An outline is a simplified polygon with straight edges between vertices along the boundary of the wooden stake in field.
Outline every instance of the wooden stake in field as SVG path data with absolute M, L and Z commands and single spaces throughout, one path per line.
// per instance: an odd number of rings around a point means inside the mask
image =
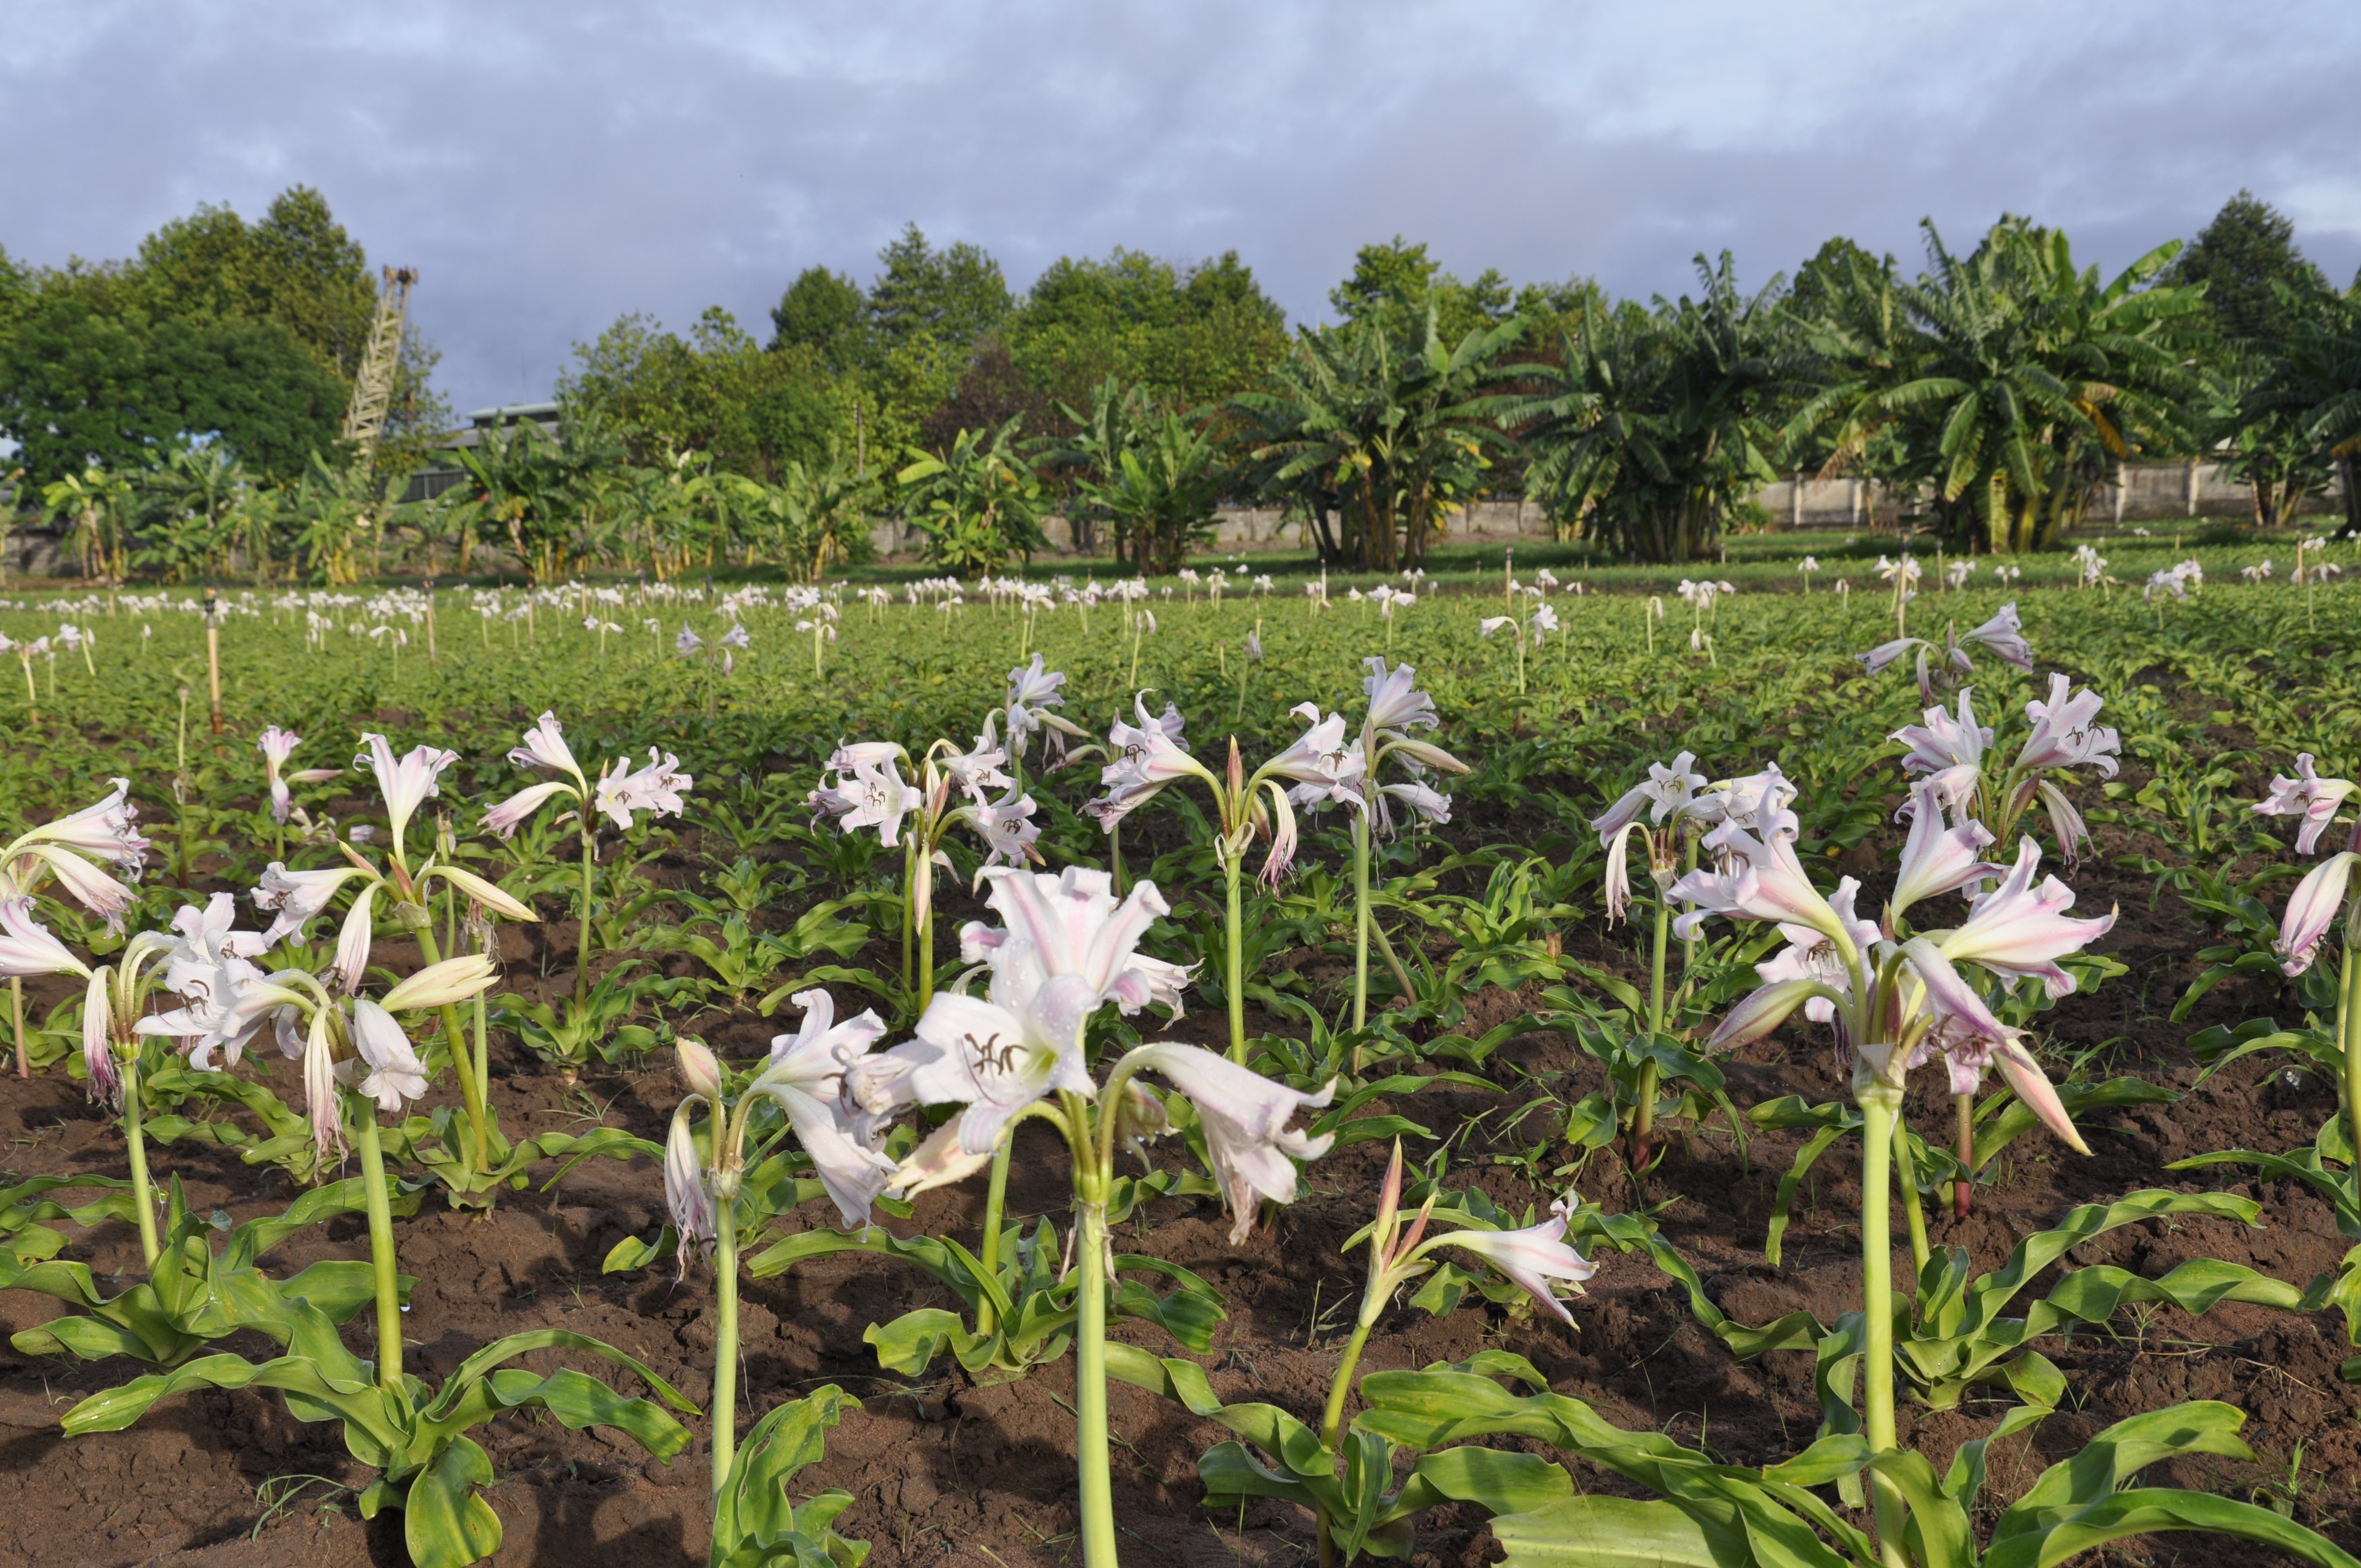
M 222 606 L 214 591 L 208 587 L 203 607 L 209 673 L 209 690 L 211 729 L 214 735 L 222 734 L 223 729 L 218 632 Z

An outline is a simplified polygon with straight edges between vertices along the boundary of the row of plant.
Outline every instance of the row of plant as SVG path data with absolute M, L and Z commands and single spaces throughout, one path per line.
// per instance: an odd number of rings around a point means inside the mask
M 1126 599 L 1072 637 L 1014 600 L 847 608 L 832 666 L 755 690 L 718 674 L 717 638 L 628 669 L 451 638 L 436 662 L 428 725 L 512 709 L 518 687 L 680 681 L 680 712 L 715 762 L 675 752 L 585 767 L 545 713 L 506 756 L 361 738 L 379 807 L 357 811 L 343 769 L 295 769 L 295 735 L 257 736 L 255 760 L 161 724 L 152 671 L 187 644 L 192 616 L 112 638 L 13 750 L 13 784 L 120 757 L 170 800 L 168 875 L 133 883 L 153 846 L 137 828 L 128 778 L 0 849 L 20 1071 L 63 1063 L 120 1119 L 126 1173 L 21 1182 L 6 1195 L 10 1283 L 59 1298 L 70 1310 L 19 1349 L 129 1359 L 148 1369 L 67 1418 L 70 1431 L 133 1421 L 155 1401 L 195 1387 L 280 1388 L 302 1419 L 337 1420 L 423 1564 L 477 1561 L 497 1544 L 489 1457 L 467 1434 L 526 1406 L 680 1453 L 690 1401 L 631 1356 L 538 1330 L 485 1348 L 434 1387 L 402 1367 L 397 1216 L 436 1196 L 463 1208 L 592 1157 L 659 1161 L 672 1223 L 617 1248 L 615 1269 L 711 1260 L 720 1332 L 708 1414 L 717 1563 L 859 1549 L 830 1535 L 841 1495 L 787 1506 L 841 1396 L 778 1407 L 737 1443 L 734 1321 L 740 1278 L 845 1249 L 879 1253 L 932 1275 L 963 1309 L 924 1308 L 872 1330 L 881 1365 L 914 1376 L 946 1353 L 972 1375 L 1013 1376 L 1072 1351 L 1084 1542 L 1093 1562 L 1115 1553 L 1106 1459 L 1105 1377 L 1144 1386 L 1235 1434 L 1201 1464 L 1210 1499 L 1304 1502 L 1324 1552 L 1405 1551 L 1411 1521 L 1444 1500 L 1487 1509 L 1512 1554 L 1535 1560 L 1622 1542 L 1688 1560 L 2048 1561 L 2120 1534 L 2199 1527 L 2244 1533 L 2322 1563 L 2342 1552 L 2269 1510 L 2154 1487 L 2125 1488 L 2173 1454 L 2241 1453 L 2228 1407 L 2183 1407 L 2126 1421 L 1972 1539 L 1980 1460 L 1938 1476 L 1896 1444 L 1896 1401 L 1955 1406 L 1972 1387 L 2016 1400 L 1993 1437 L 2021 1429 L 2065 1383 L 2032 1342 L 2071 1322 L 2104 1323 L 2128 1305 L 2203 1310 L 2226 1299 L 2301 1311 L 2356 1300 L 2352 1266 L 2305 1287 L 2194 1262 L 2153 1281 L 2107 1266 L 2018 1303 L 2070 1246 L 2170 1213 L 2253 1220 L 2254 1201 L 2215 1191 L 2144 1191 L 2069 1213 L 1995 1272 L 1927 1241 L 1927 1205 L 1964 1206 L 2012 1138 L 2170 1092 L 2132 1078 L 2061 1080 L 2038 1052 L 2040 1015 L 2121 973 L 2044 859 L 2072 867 L 2095 822 L 2145 838 L 2139 871 L 2230 927 L 2185 1003 L 2267 968 L 2337 1025 L 2201 1036 L 2220 1060 L 2266 1047 L 2301 1050 L 2346 1085 L 2348 958 L 2334 979 L 2313 959 L 2343 907 L 2354 855 L 2332 854 L 2273 919 L 2260 898 L 2294 872 L 2256 810 L 2299 817 L 2307 856 L 2352 790 L 2308 756 L 2258 804 L 2239 796 L 2247 770 L 2135 679 L 2157 659 L 2152 608 L 2064 596 L 2036 605 L 2092 684 L 2030 683 L 2033 646 L 2014 605 L 1937 642 L 1904 635 L 1861 657 L 1916 665 L 1917 703 L 1892 674 L 1834 679 L 1868 630 L 1849 608 L 1698 606 L 1695 638 L 1655 645 L 1629 607 L 1580 606 L 1556 630 L 1512 616 L 1520 662 L 1471 625 L 1480 606 L 1266 608 L 1252 652 L 1224 641 L 1246 606 L 1184 609 L 1179 701 L 1134 696 L 1102 733 L 1044 658 L 988 699 L 956 687 L 983 635 L 1040 641 L 1099 699 L 1135 691 L 1149 610 Z M 1485 1076 L 1504 1042 L 1562 1032 L 1604 1069 L 1593 1093 L 1547 1093 L 1553 1127 L 1534 1171 L 1616 1149 L 1637 1180 L 1653 1179 L 1665 1124 L 1808 1128 L 1768 1243 L 1815 1158 L 1858 1137 L 1864 1310 L 1756 1326 L 1730 1321 L 1642 1213 L 1505 1212 L 1400 1157 L 1375 1197 L 1369 1277 L 1317 1430 L 1266 1406 L 1224 1406 L 1187 1354 L 1156 1357 L 1105 1337 L 1111 1316 L 1157 1324 L 1180 1352 L 1203 1352 L 1224 1306 L 1217 1289 L 1170 1262 L 1112 1252 L 1110 1225 L 1166 1198 L 1215 1199 L 1236 1234 L 1298 1193 L 1300 1168 L 1342 1144 L 1422 1136 L 1403 1110 L 1425 1089 Z M 1645 1250 L 1735 1354 L 1814 1353 L 1825 1421 L 1806 1453 L 1769 1470 L 1729 1466 L 1550 1393 L 1528 1363 L 1489 1352 L 1465 1365 L 1356 1378 L 1358 1347 L 1407 1287 L 1429 1311 L 1477 1293 L 1563 1313 L 1600 1245 Z M 2206 587 L 2173 626 L 2181 677 L 2237 707 L 2265 754 L 2351 754 L 2345 711 L 2290 702 L 2257 674 L 2259 643 L 2306 689 L 2344 655 L 2302 629 L 2319 607 Z M 485 1091 L 496 1032 L 574 1068 L 668 1046 L 689 1089 L 662 1146 L 612 1129 L 511 1139 Z M 1854 1074 L 1852 1102 L 1740 1109 L 1714 1056 L 1785 1026 L 1828 1025 Z M 306 1189 L 283 1217 L 213 1231 L 152 1173 L 158 1149 L 225 1144 Z M 1002 1224 L 1014 1127 L 1046 1120 L 1071 1162 L 1072 1233 Z M 375 663 L 318 648 L 291 613 L 232 629 L 266 647 L 309 704 L 347 700 Z M 501 927 L 571 915 L 571 986 L 492 994 Z M 2342 1111 L 2310 1152 L 2204 1156 L 2311 1183 L 2361 1235 Z M 950 1235 L 897 1238 L 871 1223 L 932 1186 L 983 1178 L 986 1215 L 973 1247 Z M 262 1257 L 299 1229 L 362 1213 L 370 1259 L 272 1278 Z M 722 1061 L 689 1031 L 714 1006 L 802 1014 L 764 1058 Z M 1661 1495 L 1655 1504 L 1594 1497 L 1533 1454 L 1469 1445 L 1494 1433 L 1540 1438 Z M 111 1297 L 59 1225 L 137 1225 L 147 1277 Z M 1394 631 L 1437 657 L 1423 685 L 1406 664 L 1370 658 L 1347 705 L 1291 700 Z M 664 824 L 695 805 L 712 873 L 700 892 L 651 874 Z M 1628 966 L 1571 958 L 1564 941 L 1587 909 L 1645 932 Z M 1554 856 L 1445 833 L 1471 813 L 1554 820 Z M 1916 1129 L 1897 1113 L 1910 1070 L 1941 1066 L 1955 1097 L 1950 1124 Z M 989 899 L 946 968 L 935 915 L 946 869 Z M 1220 1006 L 1224 1049 L 1154 1038 L 1185 992 Z M 539 1375 L 507 1364 L 568 1348 L 641 1378 L 631 1398 L 576 1368 Z M 1499 986 L 1533 1010 L 1481 1034 L 1461 1033 L 1470 991 Z M 248 889 L 268 930 L 241 929 L 229 894 L 181 893 L 192 874 Z M 1229 709 L 1234 738 L 1191 750 L 1183 715 Z M 1276 961 L 1290 946 L 1334 951 L 1333 985 Z M 23 982 L 41 974 L 81 982 L 43 1020 Z M 230 689 L 270 690 L 271 659 L 230 662 Z M 375 1360 L 352 1354 L 335 1327 L 374 1314 Z M 251 1362 L 215 1347 L 257 1329 L 282 1354 Z M 1889 1277 L 1897 1222 L 1909 1238 L 1916 1289 Z M 1880 828 L 1900 778 L 1909 830 L 1898 846 Z M 827 1199 L 843 1227 L 798 1228 L 803 1203 Z M 1788 743 L 1761 755 L 1764 714 L 1789 714 Z M 1762 765 L 1710 776 L 1694 756 L 1752 757 Z M 689 955 L 697 973 L 641 972 L 650 956 Z M 2022 734 L 1978 719 L 2025 697 Z

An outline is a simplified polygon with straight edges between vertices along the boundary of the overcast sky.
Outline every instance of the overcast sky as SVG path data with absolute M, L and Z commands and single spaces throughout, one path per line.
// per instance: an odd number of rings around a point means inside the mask
M 289 182 L 317 185 L 376 261 L 420 268 L 413 319 L 445 351 L 443 384 L 460 407 L 545 395 L 572 345 L 631 310 L 682 326 L 716 302 L 766 334 L 766 309 L 800 269 L 816 262 L 869 280 L 878 248 L 914 218 L 938 244 L 965 238 L 994 252 L 1019 290 L 1056 257 L 1127 247 L 1185 260 L 1235 247 L 1296 320 L 1317 319 L 1359 244 L 1402 233 L 1465 277 L 1494 266 L 1517 281 L 1590 273 L 1620 293 L 1678 292 L 1696 252 L 1731 248 L 1750 287 L 1840 233 L 1916 262 L 1922 214 L 1964 242 L 2005 210 L 2066 227 L 2084 258 L 2113 267 L 2196 228 L 2243 185 L 2291 214 L 2305 249 L 2341 284 L 2361 260 L 2361 7 L 2334 2 L 2082 6 L 1965 2 L 1386 5 L 1379 0 L 779 5 L 407 0 L 393 5 L 298 0 L 12 0 L 0 28 L 0 245 L 36 263 L 124 256 L 158 223 L 209 200 L 255 216 Z

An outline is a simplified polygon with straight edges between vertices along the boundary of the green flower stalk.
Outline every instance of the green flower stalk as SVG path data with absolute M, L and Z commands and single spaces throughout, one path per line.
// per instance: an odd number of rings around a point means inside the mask
M 981 871 L 1003 864 L 1039 863 L 1035 801 L 1002 768 L 1009 757 L 997 740 L 994 718 L 989 714 L 972 749 L 962 753 L 951 741 L 937 740 L 919 762 L 917 784 L 905 783 L 899 769 L 910 757 L 896 742 L 857 742 L 840 745 L 825 764 L 829 775 L 807 798 L 816 816 L 834 817 L 840 832 L 874 827 L 884 848 L 902 847 L 905 856 L 903 938 L 905 985 L 921 1014 L 934 995 L 933 893 L 936 868 L 950 864 L 940 845 L 953 826 L 967 824 L 983 839 L 989 852 Z M 985 794 L 994 787 L 1003 792 L 996 799 Z
M 1399 801 L 1415 815 L 1437 822 L 1449 821 L 1450 797 L 1429 787 L 1419 775 L 1428 772 L 1466 773 L 1466 764 L 1431 742 L 1411 736 L 1412 729 L 1435 729 L 1440 722 L 1432 696 L 1415 686 L 1415 670 L 1406 663 L 1389 667 L 1383 658 L 1368 658 L 1362 685 L 1367 706 L 1353 755 L 1338 770 L 1339 777 L 1356 785 L 1358 797 L 1353 828 L 1356 947 L 1353 1024 L 1356 1030 L 1366 1026 L 1368 960 L 1374 917 L 1369 886 L 1372 825 L 1391 827 L 1391 802 Z M 1387 764 L 1397 760 L 1410 776 L 1396 784 L 1383 784 Z
M 1003 930 L 973 932 L 972 946 L 992 974 L 986 997 L 942 992 L 917 1023 L 915 1039 L 851 1062 L 842 1098 L 873 1120 L 922 1104 L 964 1106 L 894 1171 L 888 1190 L 909 1195 L 966 1179 L 992 1166 L 1025 1120 L 1044 1120 L 1066 1141 L 1073 1195 L 1078 1482 L 1084 1560 L 1089 1568 L 1113 1568 L 1116 1559 L 1107 1426 L 1105 1334 L 1113 1266 L 1106 1218 L 1119 1148 L 1146 1159 L 1143 1144 L 1170 1129 L 1168 1105 L 1140 1077 L 1151 1073 L 1191 1102 L 1232 1222 L 1231 1240 L 1242 1240 L 1264 1199 L 1287 1203 L 1298 1191 L 1297 1162 L 1319 1157 L 1334 1140 L 1288 1130 L 1297 1111 L 1328 1104 L 1334 1085 L 1307 1096 L 1202 1048 L 1166 1041 L 1131 1048 L 1095 1083 L 1084 1059 L 1082 1035 L 1090 1018 L 1109 1001 L 1127 1011 L 1179 994 L 1179 971 L 1134 950 L 1151 921 L 1166 909 L 1152 883 L 1139 883 L 1118 905 L 1104 873 L 1072 868 L 1060 875 L 997 872 L 991 905 L 1010 922 Z
M 1894 1447 L 1890 1201 L 1900 1113 L 1908 1069 L 1942 1056 L 1955 1073 L 1995 1066 L 2022 1100 L 2068 1146 L 2088 1153 L 2048 1079 L 2022 1043 L 2022 1032 L 2002 1024 L 1957 966 L 1971 966 L 2004 980 L 2037 979 L 2057 997 L 2075 989 L 2074 978 L 2056 962 L 2109 930 L 2114 920 L 2068 918 L 2074 894 L 2053 877 L 2035 883 L 2041 851 L 2029 838 L 2006 874 L 1977 859 L 1987 839 L 1976 825 L 1946 826 L 1931 782 L 1914 797 L 1914 828 L 1899 865 L 1883 930 L 1853 914 L 1858 883 L 1845 877 L 1832 896 L 1817 891 L 1796 855 L 1797 818 L 1784 805 L 1793 793 L 1769 789 L 1724 808 L 1721 822 L 1703 841 L 1713 862 L 1675 883 L 1668 894 L 1692 906 L 1674 925 L 1684 938 L 1709 916 L 1776 923 L 1790 943 L 1775 959 L 1757 966 L 1764 984 L 1729 1012 L 1707 1048 L 1731 1049 L 1769 1035 L 1799 1009 L 1833 1025 L 1852 1060 L 1854 1098 L 1863 1115 L 1862 1275 L 1864 1283 L 1863 1398 L 1865 1432 L 1874 1451 Z M 1907 909 L 1938 894 L 1981 887 L 1994 874 L 2001 880 L 1975 895 L 1961 925 L 1895 940 Z M 1889 1563 L 1902 1563 L 1902 1496 L 1882 1472 L 1873 1476 L 1882 1543 Z M 1916 1184 L 1906 1184 L 1905 1200 L 1916 1207 Z
M 1101 772 L 1108 793 L 1085 804 L 1083 810 L 1111 833 L 1123 817 L 1180 779 L 1194 776 L 1210 789 L 1216 807 L 1217 829 L 1214 850 L 1225 879 L 1225 992 L 1230 1025 L 1232 1061 L 1245 1064 L 1242 883 L 1245 856 L 1259 836 L 1270 843 L 1259 874 L 1274 886 L 1292 862 L 1300 842 L 1291 801 L 1328 800 L 1356 807 L 1361 805 L 1358 747 L 1346 744 L 1342 716 L 1321 717 L 1316 705 L 1304 702 L 1290 711 L 1308 725 L 1295 742 L 1248 775 L 1235 737 L 1231 738 L 1226 770 L 1217 777 L 1180 745 L 1182 719 L 1170 704 L 1161 717 L 1149 717 L 1142 692 L 1135 699 L 1139 726 L 1115 720 L 1106 747 L 1112 761 Z
M 712 1402 L 712 1482 L 720 1492 L 734 1457 L 736 1394 L 739 1371 L 739 1200 L 744 1172 L 762 1154 L 748 1147 L 756 1108 L 768 1105 L 795 1132 L 849 1228 L 865 1226 L 871 1204 L 895 1174 L 894 1163 L 876 1151 L 884 1126 L 845 1113 L 840 1091 L 846 1063 L 884 1034 L 885 1026 L 872 1011 L 836 1024 L 833 1000 L 818 989 L 792 998 L 806 1013 L 800 1032 L 774 1037 L 768 1058 L 731 1092 L 730 1073 L 702 1042 L 686 1037 L 676 1044 L 678 1066 L 690 1091 L 675 1109 L 665 1147 L 664 1191 L 680 1246 L 683 1272 L 702 1246 L 713 1249 L 716 1275 L 716 1360 Z M 700 1149 L 694 1124 L 698 1107 L 707 1110 L 707 1139 Z
M 570 817 L 579 827 L 580 880 L 575 1003 L 578 1009 L 587 999 L 596 914 L 595 891 L 597 817 L 603 814 L 626 832 L 642 810 L 653 817 L 677 816 L 683 810 L 683 795 L 693 786 L 693 778 L 678 771 L 678 758 L 651 749 L 646 765 L 632 771 L 627 758 L 620 758 L 592 783 L 574 758 L 554 713 L 545 712 L 508 757 L 518 766 L 553 771 L 561 776 L 527 788 L 488 809 L 483 825 L 505 841 L 543 806 L 555 800 L 571 801 L 573 809 L 559 817 L 560 824 Z
M 1333 1377 L 1319 1432 L 1323 1449 L 1333 1460 L 1338 1453 L 1346 1403 L 1367 1338 L 1400 1291 L 1435 1268 L 1432 1255 L 1445 1246 L 1462 1249 L 1529 1292 L 1541 1306 L 1569 1324 L 1573 1318 L 1554 1286 L 1562 1281 L 1576 1295 L 1598 1266 L 1563 1241 L 1575 1203 L 1570 1195 L 1552 1203 L 1550 1220 L 1515 1231 L 1489 1231 L 1469 1228 L 1426 1234 L 1435 1206 L 1432 1194 L 1405 1230 L 1400 1208 L 1405 1166 L 1398 1138 L 1381 1190 L 1375 1222 L 1344 1245 L 1345 1252 L 1366 1244 L 1369 1259 L 1359 1311 Z M 1318 1519 L 1322 1563 L 1333 1563 L 1332 1521 L 1323 1515 Z M 1464 1216 L 1445 1215 L 1452 1223 L 1467 1224 Z

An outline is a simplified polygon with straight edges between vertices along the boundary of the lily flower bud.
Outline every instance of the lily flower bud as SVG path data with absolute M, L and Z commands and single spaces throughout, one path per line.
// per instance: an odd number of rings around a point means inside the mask
M 692 1092 L 717 1102 L 722 1091 L 722 1080 L 718 1060 L 712 1051 L 701 1042 L 691 1036 L 676 1041 L 676 1059 L 683 1077 Z
M 462 955 L 428 966 L 398 983 L 379 1003 L 388 1011 L 431 1010 L 468 999 L 488 988 L 498 976 L 497 966 L 484 955 Z

